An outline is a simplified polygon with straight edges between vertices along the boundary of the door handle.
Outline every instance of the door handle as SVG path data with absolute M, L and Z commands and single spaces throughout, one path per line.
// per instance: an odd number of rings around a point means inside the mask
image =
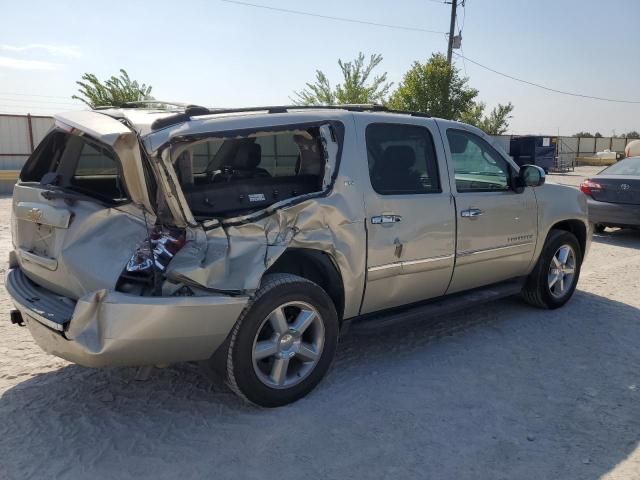
M 371 223 L 374 224 L 391 224 L 399 222 L 402 220 L 402 217 L 398 215 L 377 215 L 379 216 L 375 216 L 371 217 Z
M 471 209 L 463 210 L 461 212 L 461 217 L 467 218 L 476 217 L 480 216 L 484 214 L 484 211 L 480 209 L 474 208 L 469 208 Z

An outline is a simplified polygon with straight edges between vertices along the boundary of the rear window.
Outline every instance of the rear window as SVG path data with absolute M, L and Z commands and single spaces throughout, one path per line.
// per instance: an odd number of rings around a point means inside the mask
M 120 163 L 113 150 L 86 137 L 82 137 L 61 132 L 54 132 L 45 138 L 24 166 L 20 176 L 21 182 L 42 182 L 73 190 L 109 204 L 120 204 L 128 201 L 128 197 Z
M 603 170 L 600 174 L 615 175 L 640 176 L 640 157 L 629 157 L 631 158 L 624 159 L 613 165 Z
M 174 166 L 185 196 L 194 216 L 201 219 L 229 216 L 263 208 L 272 204 L 291 198 L 322 191 L 327 156 L 320 129 L 328 127 L 293 128 L 269 133 L 257 133 L 252 136 L 225 138 L 213 138 L 178 148 Z

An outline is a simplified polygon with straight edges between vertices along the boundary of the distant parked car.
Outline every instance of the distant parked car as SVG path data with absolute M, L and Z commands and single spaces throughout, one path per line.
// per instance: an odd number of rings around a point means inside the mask
M 634 228 L 640 227 L 640 156 L 625 159 L 602 170 L 598 175 L 586 180 L 581 184 L 580 188 L 588 197 L 589 220 L 595 224 L 596 231 L 602 232 L 607 227 Z

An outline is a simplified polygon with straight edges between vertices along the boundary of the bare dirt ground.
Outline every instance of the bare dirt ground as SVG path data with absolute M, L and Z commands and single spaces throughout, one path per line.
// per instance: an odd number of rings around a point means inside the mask
M 293 405 L 273 411 L 246 407 L 234 395 L 212 386 L 187 364 L 155 371 L 147 382 L 136 382 L 134 369 L 93 370 L 75 366 L 41 352 L 25 330 L 8 323 L 9 300 L 2 287 L 0 298 L 0 479 L 55 478 L 258 479 L 343 478 L 500 479 L 640 479 L 640 232 L 614 231 L 596 236 L 575 296 L 566 307 L 555 311 L 539 311 L 511 298 L 449 317 L 374 331 L 353 331 L 341 344 L 333 370 L 313 394 Z M 0 199 L 0 258 L 5 259 L 9 249 L 9 199 Z M 577 184 L 579 175 L 551 176 L 554 181 Z

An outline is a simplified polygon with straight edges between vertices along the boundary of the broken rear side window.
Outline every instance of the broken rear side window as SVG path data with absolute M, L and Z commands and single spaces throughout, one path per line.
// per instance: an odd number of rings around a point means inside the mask
M 195 217 L 202 219 L 234 216 L 263 208 L 278 202 L 303 195 L 322 191 L 325 170 L 326 156 L 319 126 L 304 129 L 280 131 L 230 138 L 213 138 L 202 140 L 180 149 L 174 164 L 175 170 L 190 208 Z

